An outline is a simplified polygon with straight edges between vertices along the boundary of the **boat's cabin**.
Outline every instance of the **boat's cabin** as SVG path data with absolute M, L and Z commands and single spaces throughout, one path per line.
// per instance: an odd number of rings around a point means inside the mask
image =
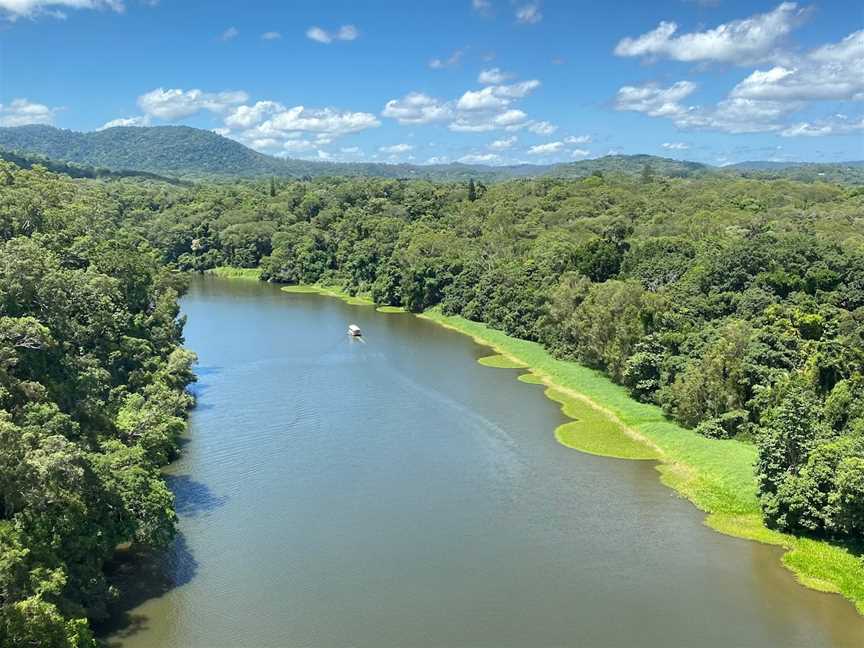
M 362 334 L 360 329 L 357 325 L 351 324 L 348 328 L 348 333 L 353 336 L 361 336 Z

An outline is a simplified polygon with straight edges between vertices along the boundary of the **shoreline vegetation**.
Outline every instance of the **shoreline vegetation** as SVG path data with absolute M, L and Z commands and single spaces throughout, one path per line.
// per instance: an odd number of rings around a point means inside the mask
M 468 336 L 482 346 L 490 347 L 495 353 L 477 360 L 489 368 L 523 369 L 517 379 L 526 383 L 544 386 L 546 396 L 560 405 L 566 417 L 573 419 L 555 429 L 556 439 L 564 446 L 584 452 L 617 459 L 654 460 L 662 483 L 684 497 L 706 514 L 704 522 L 711 529 L 730 536 L 776 546 L 784 550 L 782 562 L 802 585 L 821 592 L 840 594 L 852 603 L 860 614 L 864 615 L 864 561 L 843 547 L 827 541 L 792 535 L 769 529 L 763 522 L 753 467 L 757 457 L 757 447 L 739 440 L 706 438 L 677 424 L 665 416 L 660 407 L 634 400 L 624 387 L 614 383 L 601 372 L 570 361 L 556 359 L 538 343 L 519 339 L 463 317 L 443 315 L 438 307 L 416 315 Z M 315 294 L 341 299 L 350 305 L 375 307 L 374 301 L 364 296 L 354 296 L 336 287 L 300 284 L 280 287 L 284 292 Z M 235 269 L 222 267 L 211 272 L 221 277 L 251 279 L 261 274 L 257 269 Z M 377 312 L 406 312 L 400 308 L 377 307 Z

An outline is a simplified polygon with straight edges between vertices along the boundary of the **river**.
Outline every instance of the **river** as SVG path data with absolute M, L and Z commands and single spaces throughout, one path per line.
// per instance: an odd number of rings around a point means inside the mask
M 516 381 L 518 371 L 482 367 L 475 360 L 491 352 L 466 337 L 407 314 L 385 314 L 316 295 L 290 294 L 257 282 L 197 277 L 181 306 L 188 317 L 185 344 L 199 354 L 197 397 L 182 458 L 167 469 L 180 517 L 180 536 L 169 554 L 135 579 L 141 591 L 110 643 L 125 648 L 348 648 L 543 647 L 860 648 L 864 643 L 864 621 L 844 599 L 802 588 L 780 564 L 778 549 L 719 535 L 702 524 L 703 515 L 660 483 L 652 462 L 614 460 L 580 453 L 557 444 L 552 431 L 565 419 L 539 387 Z M 353 321 L 365 331 L 362 340 L 348 338 L 344 330 Z

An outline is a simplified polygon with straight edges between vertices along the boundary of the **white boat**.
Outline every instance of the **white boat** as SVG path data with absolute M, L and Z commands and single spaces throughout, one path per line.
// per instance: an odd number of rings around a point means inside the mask
M 359 337 L 363 335 L 360 329 L 357 325 L 353 324 L 351 324 L 348 328 L 348 334 L 355 337 Z

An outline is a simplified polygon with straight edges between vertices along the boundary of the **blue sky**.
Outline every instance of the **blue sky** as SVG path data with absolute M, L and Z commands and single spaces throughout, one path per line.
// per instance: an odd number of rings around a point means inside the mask
M 717 164 L 756 159 L 826 161 L 864 159 L 864 4 L 858 0 L 799 2 L 711 0 L 599 1 L 459 0 L 420 3 L 389 0 L 306 2 L 249 0 L 244 3 L 185 0 L 0 0 L 0 125 L 46 123 L 76 130 L 94 130 L 112 124 L 144 125 L 181 124 L 209 128 L 270 154 L 315 159 L 429 162 L 544 163 L 576 160 L 611 153 L 648 153 Z

